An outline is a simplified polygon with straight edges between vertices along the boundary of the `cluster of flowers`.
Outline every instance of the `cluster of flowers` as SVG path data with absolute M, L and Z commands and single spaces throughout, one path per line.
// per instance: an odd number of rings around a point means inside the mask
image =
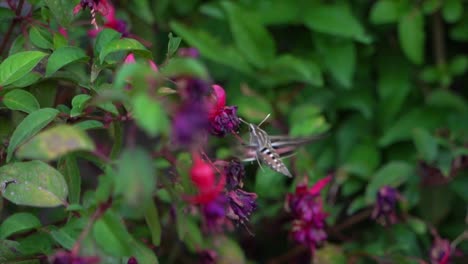
M 295 193 L 287 195 L 285 204 L 286 210 L 290 212 L 294 219 L 292 225 L 291 235 L 295 241 L 309 247 L 312 253 L 327 239 L 327 235 L 324 229 L 325 229 L 327 213 L 323 209 L 322 200 L 320 196 L 320 191 L 331 181 L 331 176 L 327 176 L 319 181 L 309 189 L 307 186 L 307 180 L 296 187 Z

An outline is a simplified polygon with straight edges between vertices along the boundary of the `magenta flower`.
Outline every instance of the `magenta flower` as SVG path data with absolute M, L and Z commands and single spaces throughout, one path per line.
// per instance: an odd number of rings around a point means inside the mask
M 187 146 L 191 145 L 196 142 L 201 142 L 206 133 L 209 125 L 206 109 L 202 103 L 198 102 L 187 102 L 178 110 L 174 117 L 172 124 L 172 137 L 176 143 L 180 145 Z
M 178 55 L 181 57 L 185 57 L 198 58 L 199 56 L 199 52 L 196 48 L 190 47 L 188 48 L 180 48 L 178 51 Z
M 228 200 L 224 194 L 219 194 L 216 198 L 208 203 L 202 204 L 201 209 L 204 229 L 208 232 L 214 233 L 221 232 L 225 226 L 229 228 L 230 224 L 227 220 L 226 215 L 226 208 Z
M 294 240 L 309 247 L 312 253 L 319 246 L 327 239 L 327 235 L 325 231 L 327 213 L 323 209 L 322 201 L 320 196 L 320 192 L 328 183 L 332 178 L 328 176 L 320 180 L 308 190 L 307 183 L 302 183 L 296 187 L 296 192 L 292 194 L 288 194 L 286 200 L 286 208 L 292 215 L 294 219 L 292 225 L 291 234 Z
M 217 263 L 218 254 L 213 250 L 203 250 L 199 252 L 199 263 L 202 264 L 213 264 Z
M 436 237 L 430 251 L 430 258 L 431 264 L 448 264 L 450 260 L 452 249 L 449 240 L 443 239 L 439 237 Z
M 86 256 L 77 256 L 71 253 L 72 252 L 63 251 L 59 251 L 54 254 L 54 255 L 51 262 L 53 264 L 96 264 L 100 263 L 100 259 L 98 257 L 90 256 L 92 257 Z
M 223 137 L 228 133 L 235 132 L 239 129 L 240 121 L 237 115 L 237 106 L 226 106 L 226 95 L 224 90 L 221 86 L 217 85 L 212 85 L 216 99 L 212 105 L 209 112 L 210 128 L 210 132 L 214 135 L 219 137 Z
M 372 218 L 384 226 L 389 225 L 396 224 L 397 220 L 396 210 L 397 202 L 400 198 L 399 192 L 395 189 L 389 186 L 384 186 L 379 189 L 377 196 L 377 200 L 374 209 L 372 213 Z
M 257 195 L 254 193 L 250 193 L 240 189 L 236 189 L 228 192 L 227 195 L 229 203 L 227 211 L 227 216 L 232 220 L 236 222 L 242 223 L 242 224 L 248 221 L 250 216 L 257 206 L 256 203 Z
M 224 168 L 224 172 L 226 176 L 227 184 L 227 186 L 226 186 L 228 190 L 232 190 L 238 188 L 242 188 L 243 186 L 243 179 L 245 176 L 245 171 L 244 167 L 240 161 L 236 159 L 234 159 L 229 162 Z

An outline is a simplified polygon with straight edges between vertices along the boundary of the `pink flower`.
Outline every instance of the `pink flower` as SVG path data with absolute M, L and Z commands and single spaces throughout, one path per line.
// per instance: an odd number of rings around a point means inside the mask
M 215 100 L 210 107 L 209 114 L 210 127 L 210 131 L 213 135 L 221 137 L 225 136 L 228 133 L 234 132 L 238 130 L 240 123 L 240 121 L 237 115 L 237 106 L 226 106 L 226 95 L 224 90 L 221 86 L 217 85 L 212 86 L 215 96 Z

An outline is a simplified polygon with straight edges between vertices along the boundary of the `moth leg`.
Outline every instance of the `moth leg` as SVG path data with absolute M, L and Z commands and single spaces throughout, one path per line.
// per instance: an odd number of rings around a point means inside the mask
M 262 171 L 264 171 L 264 170 L 259 159 L 258 160 L 258 155 L 256 155 L 256 159 L 258 163 L 258 164 Z

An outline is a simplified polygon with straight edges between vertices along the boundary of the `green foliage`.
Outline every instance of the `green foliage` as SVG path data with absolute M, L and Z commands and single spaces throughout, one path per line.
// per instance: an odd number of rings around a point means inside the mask
M 206 250 L 217 251 L 216 263 L 304 262 L 308 257 L 288 232 L 300 225 L 284 207 L 286 198 L 301 182 L 310 185 L 330 174 L 333 179 L 322 192 L 323 209 L 328 213 L 326 230 L 329 241 L 312 253 L 309 263 L 371 263 L 375 261 L 397 263 L 432 263 L 430 249 L 437 235 L 452 242 L 453 252 L 467 252 L 466 227 L 468 132 L 468 93 L 464 86 L 467 81 L 468 59 L 464 46 L 468 40 L 468 2 L 460 0 L 293 1 L 273 0 L 243 1 L 224 0 L 220 1 L 180 0 L 90 1 L 94 15 L 77 0 L 12 1 L 0 8 L 0 238 L 0 263 L 35 263 L 58 256 L 60 251 L 75 257 L 93 256 L 105 263 L 127 263 L 132 256 L 140 263 L 165 263 L 194 262 Z M 230 221 L 249 205 L 232 190 L 225 191 L 230 207 L 221 229 L 210 233 L 210 221 L 202 216 L 215 205 L 194 202 L 193 197 L 210 194 L 222 180 L 224 159 L 241 156 L 238 152 L 250 143 L 246 125 L 220 139 L 189 129 L 183 136 L 195 136 L 194 144 L 178 144 L 176 135 L 186 127 L 175 122 L 187 105 L 209 113 L 208 122 L 214 122 L 213 115 L 227 110 L 210 88 L 212 84 L 221 84 L 226 92 L 226 106 L 236 106 L 238 116 L 246 122 L 257 124 L 271 114 L 261 127 L 270 135 L 287 135 L 293 137 L 316 137 L 320 140 L 297 146 L 292 156 L 282 160 L 295 177 L 289 180 L 256 161 L 245 163 L 246 173 L 242 189 L 257 194 L 257 204 L 248 221 Z M 395 207 L 398 223 L 382 228 L 370 216 L 382 199 L 378 199 L 379 189 L 389 185 L 399 192 Z M 215 179 L 207 189 L 199 188 L 190 171 L 196 153 L 214 170 Z M 185 54 L 186 48 L 195 48 L 201 55 Z M 464 261 L 454 254 L 453 263 Z

